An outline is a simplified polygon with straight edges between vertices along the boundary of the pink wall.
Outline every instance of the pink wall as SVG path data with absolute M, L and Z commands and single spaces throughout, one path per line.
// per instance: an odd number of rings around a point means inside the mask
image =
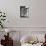
M 8 1 L 4 0 L 0 0 L 0 10 L 5 11 L 7 16 L 7 18 L 9 22 L 8 22 L 4 25 L 7 27 L 46 27 L 46 0 L 6 0 Z M 29 18 L 20 18 L 20 7 L 21 5 L 29 7 Z

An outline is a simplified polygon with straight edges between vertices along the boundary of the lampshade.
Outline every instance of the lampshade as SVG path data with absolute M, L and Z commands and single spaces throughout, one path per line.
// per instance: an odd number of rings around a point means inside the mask
M 5 29 L 5 32 L 8 33 L 10 32 L 9 29 Z

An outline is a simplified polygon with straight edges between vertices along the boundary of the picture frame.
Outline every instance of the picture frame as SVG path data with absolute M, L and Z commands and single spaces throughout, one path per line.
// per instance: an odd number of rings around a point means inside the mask
M 23 18 L 28 18 L 29 16 L 28 17 L 29 12 L 29 8 L 26 8 L 26 6 L 20 6 L 20 17 Z

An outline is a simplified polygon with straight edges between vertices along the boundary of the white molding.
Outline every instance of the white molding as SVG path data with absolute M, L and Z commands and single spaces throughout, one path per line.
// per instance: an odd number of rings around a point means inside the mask
M 46 27 L 4 27 L 4 29 L 9 29 L 11 31 L 45 31 L 46 33 Z
M 46 27 L 3 27 L 6 28 L 46 28 Z M 1 27 L 0 26 L 0 28 L 1 28 Z

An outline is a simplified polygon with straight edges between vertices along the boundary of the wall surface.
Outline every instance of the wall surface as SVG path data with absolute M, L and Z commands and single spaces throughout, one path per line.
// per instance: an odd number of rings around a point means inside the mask
M 39 32 L 39 31 L 45 31 L 44 33 L 46 33 L 46 0 L 0 0 L 0 10 L 2 10 L 3 12 L 6 12 L 6 16 L 7 16 L 7 22 L 5 22 L 5 26 L 8 27 L 8 29 L 12 29 L 10 31 L 21 31 L 19 32 L 20 33 L 20 38 L 23 35 L 28 33 L 29 34 L 32 33 L 31 31 L 38 31 Z M 29 16 L 29 18 L 20 18 L 20 6 L 26 6 L 29 7 L 29 15 L 28 16 Z M 15 39 L 14 36 L 13 37 L 14 40 L 16 40 L 16 39 L 19 40 L 17 39 L 19 36 L 18 36 L 19 34 L 17 36 L 17 33 L 15 33 L 13 35 L 15 34 Z M 20 45 L 20 43 L 16 43 L 17 46 Z M 14 41 L 14 44 L 15 44 L 15 41 Z M 24 32 L 23 32 L 24 31 Z M 37 32 L 36 32 L 37 33 Z M 12 35 L 11 36 L 12 36 Z M 2 37 L 2 36 L 1 36 Z M 18 42 L 18 41 L 17 41 Z M 14 46 L 15 46 L 15 45 Z
M 6 23 L 6 27 L 46 27 L 46 0 L 0 0 L 0 10 L 4 11 L 5 12 L 6 12 L 8 22 Z M 29 16 L 28 14 L 29 18 L 20 18 L 20 6 L 25 6 L 29 7 Z

